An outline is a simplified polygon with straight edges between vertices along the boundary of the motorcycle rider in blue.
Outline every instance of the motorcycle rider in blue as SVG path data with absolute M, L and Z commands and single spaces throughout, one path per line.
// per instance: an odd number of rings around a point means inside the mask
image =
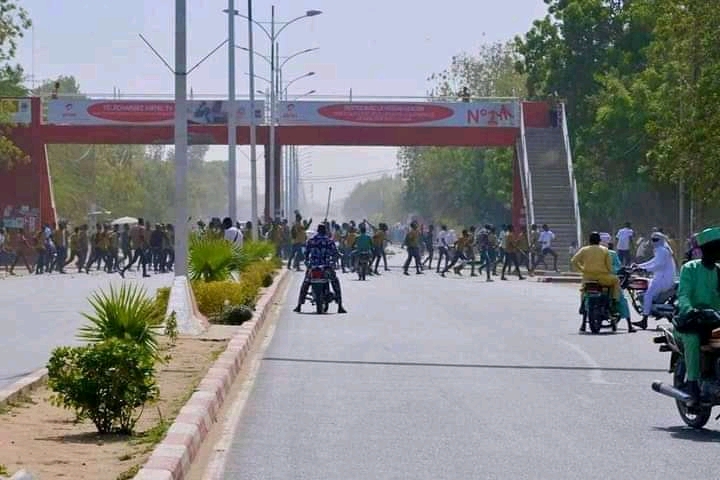
M 303 283 L 301 287 L 297 305 L 293 312 L 300 312 L 308 293 L 310 286 L 310 273 L 313 267 L 326 267 L 326 273 L 329 277 L 338 307 L 338 313 L 343 314 L 348 312 L 343 307 L 340 283 L 335 271 L 335 264 L 340 255 L 333 240 L 327 234 L 327 225 L 323 223 L 318 225 L 316 234 L 306 242 L 305 253 L 308 265 Z

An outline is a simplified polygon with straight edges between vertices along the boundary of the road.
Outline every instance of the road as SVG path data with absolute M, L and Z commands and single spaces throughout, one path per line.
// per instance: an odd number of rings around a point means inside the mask
M 450 277 L 443 279 L 434 274 L 404 277 L 398 269 L 362 284 L 349 276 L 342 277 L 349 314 L 321 316 L 291 313 L 300 277 L 295 278 L 228 453 L 224 479 L 435 479 L 663 479 L 716 478 L 717 468 L 712 463 L 720 436 L 720 426 L 710 423 L 714 431 L 694 432 L 682 427 L 672 400 L 650 391 L 653 379 L 667 380 L 667 354 L 660 354 L 650 340 L 655 332 L 619 333 L 595 336 L 578 334 L 577 287 L 514 280 L 487 284 L 481 279 Z
M 86 322 L 80 313 L 91 311 L 87 299 L 98 288 L 107 289 L 111 284 L 119 285 L 122 280 L 119 275 L 94 272 L 89 275 L 76 273 L 43 275 L 30 275 L 0 279 L 0 320 L 2 327 L 0 338 L 0 389 L 14 382 L 23 376 L 45 366 L 51 352 L 56 346 L 78 344 L 75 338 L 78 328 Z M 141 282 L 153 296 L 157 288 L 171 285 L 172 278 L 170 274 L 155 275 L 144 280 L 139 273 L 131 272 L 126 275 L 128 280 Z

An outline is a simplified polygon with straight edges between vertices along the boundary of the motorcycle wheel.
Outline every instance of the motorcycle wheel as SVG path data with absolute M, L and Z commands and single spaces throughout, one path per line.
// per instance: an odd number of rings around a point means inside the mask
M 639 298 L 638 292 L 636 290 L 632 289 L 628 289 L 628 291 L 630 295 L 631 301 L 633 308 L 638 314 L 642 315 L 642 303 Z
M 325 302 L 321 300 L 320 300 L 316 302 L 316 313 L 319 314 L 323 314 L 325 311 L 325 307 L 324 309 L 325 303 Z
M 602 325 L 602 319 L 600 314 L 597 309 L 591 309 L 588 315 L 588 321 L 590 330 L 594 335 L 600 332 Z
M 690 410 L 684 403 L 676 400 L 677 408 L 680 416 L 686 425 L 696 429 L 702 429 L 710 419 L 711 415 L 711 407 L 697 407 Z M 684 360 L 681 359 L 676 363 L 673 378 L 673 387 L 681 389 L 685 386 L 686 380 L 686 370 Z

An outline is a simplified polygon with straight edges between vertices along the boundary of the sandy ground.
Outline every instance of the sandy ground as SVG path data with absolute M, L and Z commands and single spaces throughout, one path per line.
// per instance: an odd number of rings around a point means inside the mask
M 162 439 L 165 431 L 216 358 L 225 348 L 231 333 L 201 338 L 179 338 L 174 347 L 164 346 L 173 357 L 168 363 L 158 367 L 158 381 L 161 399 L 156 403 L 147 407 L 136 427 L 137 434 L 132 437 L 122 436 L 99 436 L 90 422 L 74 423 L 74 413 L 51 405 L 47 400 L 51 393 L 47 388 L 43 387 L 36 390 L 29 396 L 8 409 L 0 410 L 0 465 L 5 465 L 10 473 L 24 468 L 43 479 L 55 478 L 112 480 L 132 478 L 135 469 L 144 463 L 151 453 L 154 443 Z

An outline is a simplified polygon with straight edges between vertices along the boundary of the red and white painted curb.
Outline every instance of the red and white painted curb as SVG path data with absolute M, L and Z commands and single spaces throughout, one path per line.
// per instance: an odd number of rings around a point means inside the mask
M 264 292 L 257 303 L 255 313 L 251 320 L 244 323 L 229 343 L 227 349 L 220 356 L 209 370 L 190 399 L 180 411 L 162 442 L 155 448 L 150 458 L 133 479 L 138 480 L 183 480 L 190 470 L 191 465 L 212 426 L 216 422 L 220 410 L 259 332 L 262 328 L 274 303 L 278 300 L 290 275 L 289 270 L 283 269 L 277 277 L 273 285 Z

